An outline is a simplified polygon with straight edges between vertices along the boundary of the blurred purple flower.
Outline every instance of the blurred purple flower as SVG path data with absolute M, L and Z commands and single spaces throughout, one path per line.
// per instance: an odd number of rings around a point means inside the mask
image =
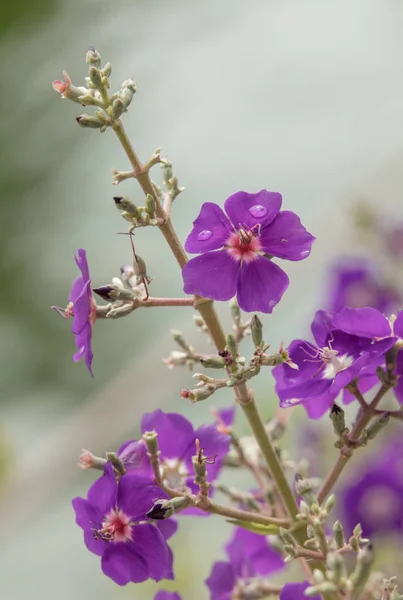
M 258 576 L 264 576 L 282 570 L 285 566 L 283 557 L 269 545 L 267 538 L 240 528 L 236 528 L 231 541 L 226 545 L 226 552 L 230 562 L 219 561 L 215 563 L 206 584 L 210 591 L 210 600 L 231 600 L 234 591 L 246 590 L 251 585 L 259 585 L 258 581 L 254 579 Z
M 154 598 L 154 600 L 182 600 L 180 595 L 179 594 L 175 592 L 171 592 L 163 590 L 159 590 L 161 591 L 158 591 Z
M 311 585 L 308 581 L 300 583 L 289 583 L 285 584 L 280 594 L 280 600 L 306 600 L 307 596 L 303 592 Z M 320 600 L 320 596 L 317 595 L 313 597 L 311 596 L 312 600 Z
M 396 289 L 382 285 L 373 267 L 368 261 L 349 259 L 341 262 L 334 266 L 330 272 L 328 310 L 332 312 L 339 312 L 346 306 L 353 308 L 372 307 L 377 309 L 381 312 L 388 314 L 394 310 L 400 301 L 400 296 Z
M 76 515 L 76 522 L 84 531 L 84 541 L 90 551 L 102 557 L 101 562 L 103 572 L 119 585 L 125 585 L 130 582 L 140 582 L 150 578 L 156 581 L 163 579 L 173 579 L 172 565 L 173 555 L 165 540 L 176 531 L 176 523 L 167 520 L 168 526 L 161 529 L 147 520 L 145 515 L 156 499 L 164 496 L 159 487 L 147 478 L 132 472 L 124 474 L 117 484 L 111 464 L 107 463 L 104 474 L 90 487 L 86 499 L 78 497 L 73 500 L 73 505 Z
M 75 261 L 82 274 L 76 278 L 72 285 L 69 296 L 69 303 L 65 310 L 54 306 L 52 308 L 65 318 L 73 317 L 72 332 L 75 337 L 75 343 L 79 351 L 73 355 L 73 359 L 76 363 L 84 356 L 87 368 L 92 376 L 92 363 L 93 355 L 91 347 L 92 332 L 92 328 L 96 318 L 96 304 L 94 300 L 90 286 L 91 282 L 85 249 L 79 249 Z
M 320 418 L 332 405 L 342 389 L 359 376 L 363 370 L 383 364 L 385 352 L 393 346 L 395 342 L 391 325 L 387 318 L 374 308 L 353 309 L 346 307 L 336 315 L 322 311 L 317 311 L 311 328 L 316 344 L 302 340 L 294 340 L 288 348 L 290 359 L 299 369 L 292 368 L 285 363 L 272 370 L 276 381 L 276 391 L 280 399 L 280 406 L 284 408 L 303 403 L 310 418 Z
M 165 413 L 159 409 L 154 412 L 145 414 L 142 420 L 142 433 L 155 430 L 158 434 L 158 443 L 160 454 L 161 473 L 163 481 L 170 487 L 182 491 L 190 488 L 193 493 L 197 493 L 198 487 L 193 483 L 194 475 L 192 457 L 196 452 L 196 439 L 198 439 L 206 457 L 212 457 L 213 461 L 207 468 L 209 483 L 217 478 L 225 456 L 228 452 L 231 438 L 225 433 L 220 432 L 215 425 L 203 425 L 196 429 L 186 418 L 179 414 L 173 413 Z M 143 440 L 137 441 L 133 440 L 125 443 L 119 450 L 118 455 L 123 461 L 127 469 L 134 469 L 146 475 L 152 476 L 152 471 Z
M 201 254 L 188 262 L 183 269 L 184 291 L 189 294 L 194 294 L 221 301 L 229 300 L 236 295 L 240 308 L 247 312 L 258 311 L 270 313 L 280 300 L 288 286 L 289 281 L 287 276 L 270 258 L 275 257 L 293 261 L 298 261 L 307 257 L 310 253 L 314 238 L 302 225 L 298 216 L 291 211 L 280 211 L 283 197 L 278 193 L 262 190 L 257 193 L 238 192 L 228 198 L 225 202 L 226 215 L 218 205 L 208 202 L 203 204 L 199 215 L 193 224 L 193 228 L 185 243 L 185 248 L 189 253 Z

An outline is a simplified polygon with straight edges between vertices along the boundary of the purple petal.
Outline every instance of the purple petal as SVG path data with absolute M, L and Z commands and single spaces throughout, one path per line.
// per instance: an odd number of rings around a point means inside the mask
M 88 327 L 78 335 L 75 335 L 75 343 L 79 351 L 73 355 L 74 362 L 78 362 L 84 355 L 85 359 L 85 364 L 91 375 L 93 378 L 92 365 L 93 356 L 91 344 L 92 336 L 92 328 L 90 324 L 88 324 Z
M 74 280 L 71 288 L 69 294 L 69 302 L 73 302 L 73 305 L 77 299 L 78 297 L 82 295 L 84 289 L 85 289 L 86 285 L 90 283 L 89 280 L 85 281 L 81 275 Z
M 393 326 L 395 335 L 399 337 L 399 338 L 403 338 L 403 310 L 398 313 L 398 314 Z
M 242 191 L 236 193 L 226 199 L 224 207 L 233 225 L 237 228 L 241 227 L 252 228 L 259 224 L 263 228 L 272 222 L 279 212 L 282 204 L 282 195 L 276 192 L 270 192 L 266 190 L 262 190 L 256 193 L 249 193 Z
M 236 577 L 232 566 L 230 563 L 221 561 L 214 564 L 210 575 L 205 582 L 210 591 L 210 600 L 231 600 L 233 590 L 236 583 Z
M 329 392 L 332 382 L 332 380 L 318 378 L 314 379 L 313 378 L 302 382 L 295 386 L 283 389 L 276 390 L 280 400 L 280 408 L 286 408 L 303 403 L 307 400 L 315 399 Z
M 80 497 L 75 497 L 72 502 L 73 508 L 75 512 L 77 525 L 85 530 L 90 530 L 94 527 L 99 527 L 101 522 L 104 515 L 99 513 L 92 503 L 85 499 Z
M 331 408 L 334 403 L 335 395 L 329 392 L 325 392 L 325 393 L 313 399 L 305 401 L 303 404 L 309 418 L 316 420 L 320 418 Z
M 179 414 L 173 413 L 165 413 L 159 409 L 154 412 L 145 414 L 142 420 L 142 432 L 151 431 L 155 430 L 158 434 L 158 444 L 163 458 L 182 458 L 186 453 L 190 445 L 193 444 L 195 439 L 193 426 L 186 418 Z
M 169 539 L 177 532 L 178 526 L 178 522 L 173 518 L 169 518 L 164 520 L 154 521 L 154 525 L 156 526 L 163 536 L 165 540 Z
M 391 335 L 391 329 L 389 321 L 377 310 L 370 307 L 353 309 L 345 306 L 342 311 L 333 317 L 333 322 L 334 328 L 339 329 L 351 334 L 368 338 L 383 338 Z
M 301 583 L 289 583 L 285 584 L 280 594 L 280 600 L 306 600 L 307 596 L 303 592 L 311 585 L 308 581 Z M 320 595 L 312 596 L 312 600 L 320 600 Z
M 129 440 L 121 446 L 118 452 L 118 456 L 123 462 L 127 470 L 136 470 L 137 473 L 147 474 L 151 474 L 152 470 L 149 459 L 147 455 L 147 450 L 143 440 Z
M 379 379 L 376 374 L 367 374 L 363 375 L 361 371 L 361 373 L 358 382 L 358 387 L 361 394 L 364 394 L 370 390 L 375 386 L 380 384 Z M 352 393 L 345 389 L 343 392 L 343 404 L 349 404 L 354 401 L 356 401 L 356 397 Z
M 261 229 L 260 240 L 263 251 L 271 255 L 284 259 L 295 261 L 301 260 L 309 256 L 312 245 L 315 239 L 303 226 L 298 216 L 294 213 L 290 211 L 282 211 L 276 217 L 273 222 Z
M 84 530 L 84 541 L 86 546 L 89 551 L 99 556 L 102 556 L 105 550 L 106 545 L 107 545 L 105 541 L 98 539 L 94 538 L 94 533 L 90 530 Z
M 91 303 L 90 297 L 88 295 L 88 291 L 90 284 L 89 280 L 82 289 L 80 295 L 76 299 L 74 303 L 73 310 L 73 317 L 72 332 L 77 335 L 81 333 L 89 324 L 89 320 L 91 313 L 92 308 Z
M 289 284 L 289 279 L 282 269 L 266 258 L 261 256 L 251 262 L 243 262 L 239 274 L 237 290 L 237 297 L 238 303 L 241 309 L 247 312 L 259 311 L 265 313 L 271 313 L 273 309 L 281 299 Z
M 239 578 L 245 573 L 245 567 L 249 571 L 251 576 L 256 575 L 267 575 L 279 571 L 285 567 L 284 558 L 269 545 L 267 538 L 241 528 L 236 528 L 230 543 L 226 545 L 226 552 Z
M 118 487 L 117 505 L 119 509 L 123 510 L 130 517 L 132 521 L 141 520 L 145 519 L 146 512 L 148 512 L 158 498 L 166 498 L 165 494 L 151 479 L 138 474 L 130 470 L 120 479 Z
M 236 290 L 239 266 L 239 262 L 235 260 L 225 251 L 216 251 L 203 254 L 192 259 L 186 263 L 182 271 L 185 293 L 189 294 L 198 295 L 215 300 L 224 301 L 229 300 L 236 295 Z
M 397 386 L 393 388 L 396 397 L 399 403 L 403 405 L 403 350 L 399 350 L 396 363 L 396 373 L 398 376 Z
M 79 249 L 77 253 L 77 255 L 75 255 L 75 260 L 77 265 L 80 270 L 85 281 L 87 281 L 90 279 L 89 270 L 86 254 L 86 251 L 83 249 Z
M 131 543 L 109 543 L 106 546 L 102 559 L 102 569 L 104 573 L 119 585 L 125 585 L 130 582 L 138 583 L 149 579 L 149 569 L 147 564 L 143 557 L 138 554 Z
M 193 223 L 193 228 L 185 243 L 185 250 L 192 254 L 205 252 L 222 248 L 232 231 L 231 225 L 222 209 L 218 205 L 208 202 L 203 204 L 199 215 Z
M 201 448 L 203 448 L 205 457 L 212 457 L 213 464 L 207 464 L 208 481 L 212 482 L 217 478 L 222 465 L 223 460 L 228 452 L 230 443 L 230 436 L 220 433 L 217 429 L 215 425 L 204 425 L 195 430 L 195 439 L 199 439 Z M 186 458 L 186 464 L 189 472 L 193 472 L 192 455 L 196 453 L 193 447 Z
M 326 311 L 322 310 L 318 310 L 315 314 L 314 319 L 311 325 L 311 330 L 315 340 L 318 346 L 322 348 L 328 345 L 328 341 L 329 337 L 332 337 L 331 333 L 334 328 L 332 320 L 333 315 Z
M 105 471 L 103 475 L 94 482 L 88 491 L 87 498 L 90 503 L 94 505 L 100 515 L 104 516 L 109 512 L 111 508 L 116 506 L 117 496 L 117 485 L 114 473 L 111 465 L 108 462 L 105 467 Z
M 161 591 L 158 591 L 154 598 L 154 600 L 182 600 L 180 595 L 179 594 L 175 592 L 171 592 L 163 590 L 159 590 Z
M 233 425 L 235 418 L 236 408 L 237 407 L 233 406 L 228 408 L 217 411 L 216 415 L 221 423 L 222 422 L 225 426 L 230 427 Z
M 153 524 L 144 523 L 146 524 L 136 525 L 133 530 L 133 540 L 131 544 L 147 564 L 149 571 L 149 577 L 157 581 L 164 579 L 173 579 L 172 564 L 172 554 L 169 549 L 163 536 L 157 528 Z

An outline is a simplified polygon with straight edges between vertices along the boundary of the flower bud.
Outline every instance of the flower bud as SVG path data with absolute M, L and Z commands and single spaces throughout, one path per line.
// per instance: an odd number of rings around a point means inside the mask
M 372 567 L 374 560 L 373 544 L 369 541 L 360 551 L 357 556 L 356 563 L 354 571 L 351 575 L 350 579 L 353 584 L 354 588 L 356 592 L 362 589 L 366 583 L 371 572 Z
M 145 201 L 145 210 L 148 215 L 152 218 L 155 217 L 155 202 L 153 198 L 150 194 L 147 194 Z
M 156 501 L 154 505 L 146 514 L 149 518 L 157 520 L 164 520 L 185 509 L 189 506 L 191 502 L 190 498 L 185 496 L 181 497 L 175 497 L 168 500 L 160 500 Z
M 144 433 L 142 437 L 147 448 L 148 452 L 151 456 L 155 456 L 159 454 L 158 439 L 158 433 L 155 431 L 148 431 Z
M 93 66 L 89 68 L 89 77 L 92 84 L 96 89 L 100 89 L 103 87 L 102 82 L 102 77 L 101 73 L 99 69 Z
M 334 403 L 329 415 L 333 425 L 334 432 L 339 436 L 343 434 L 346 430 L 344 410 Z
M 96 116 L 86 115 L 88 114 L 84 114 L 77 117 L 76 118 L 77 123 L 82 127 L 97 129 L 101 129 L 106 128 L 107 125 L 105 120 Z
M 111 74 L 112 70 L 112 68 L 110 62 L 106 63 L 102 70 L 103 76 L 107 78 L 109 78 Z
M 279 534 L 283 540 L 285 544 L 287 544 L 293 547 L 296 545 L 295 541 L 291 533 L 286 529 L 280 526 L 279 530 Z
M 191 349 L 189 345 L 185 339 L 182 332 L 175 330 L 171 330 L 171 333 L 174 340 L 184 351 L 189 352 L 190 352 Z
M 98 68 L 101 66 L 101 57 L 99 53 L 94 47 L 95 46 L 90 46 L 88 51 L 86 55 L 86 63 L 91 66 Z
M 66 98 L 77 103 L 84 104 L 81 98 L 86 96 L 89 94 L 89 90 L 84 87 L 77 87 L 72 84 L 69 75 L 64 70 L 63 73 L 64 81 L 60 80 L 56 80 L 52 82 L 52 86 L 54 90 L 60 93 L 63 98 Z
M 199 402 L 204 400 L 208 398 L 214 393 L 215 389 L 210 387 L 204 386 L 205 387 L 196 388 L 192 390 L 184 389 L 180 391 L 180 396 L 185 399 L 189 399 L 193 403 Z
M 260 348 L 264 345 L 263 336 L 263 324 L 259 318 L 256 314 L 252 317 L 250 325 L 252 337 L 253 342 L 256 348 Z
M 234 359 L 237 355 L 238 351 L 236 340 L 232 334 L 228 334 L 226 340 L 226 347 L 229 352 Z
M 239 323 L 241 319 L 241 311 L 237 301 L 236 298 L 233 298 L 230 303 L 230 309 L 232 318 L 235 323 Z
M 131 79 L 129 79 L 122 83 L 122 87 L 119 93 L 119 96 L 125 108 L 127 109 L 131 103 L 134 95 L 136 91 L 136 87 L 135 82 Z
M 93 291 L 103 299 L 108 302 L 108 301 L 112 300 L 114 301 L 119 300 L 132 301 L 135 297 L 133 291 L 126 288 L 122 288 L 115 285 L 106 285 L 98 288 L 94 288 Z
M 302 497 L 305 502 L 311 507 L 313 504 L 317 504 L 317 500 L 315 495 L 313 492 L 312 484 L 306 479 L 297 474 L 295 476 L 295 489 L 297 494 Z
M 226 363 L 224 359 L 222 357 L 218 356 L 205 356 L 200 359 L 200 363 L 206 368 L 218 369 L 222 369 L 226 367 Z
M 385 412 L 377 418 L 364 432 L 363 436 L 365 440 L 373 439 L 388 423 L 390 419 L 390 412 Z
M 331 494 L 326 501 L 323 507 L 327 515 L 332 512 L 336 502 L 336 498 L 335 494 Z
M 170 161 L 167 159 L 165 157 L 161 163 L 161 168 L 164 182 L 169 188 L 171 177 L 172 179 L 173 174 L 172 169 L 172 165 Z
M 83 469 L 87 469 L 92 468 L 103 471 L 107 460 L 103 458 L 95 456 L 93 453 L 86 449 L 83 449 L 79 458 L 78 466 Z
M 337 583 L 339 583 L 347 577 L 347 570 L 346 565 L 344 559 L 340 554 L 336 553 L 330 553 L 327 558 L 327 565 L 330 571 L 332 571 L 334 580 Z
M 116 120 L 117 119 L 126 111 L 125 107 L 121 99 L 120 98 L 116 98 L 113 102 L 111 107 L 112 113 L 112 119 Z
M 339 549 L 344 548 L 345 542 L 344 529 L 340 521 L 338 520 L 334 523 L 333 528 L 334 539 L 337 547 Z
M 137 207 L 126 197 L 122 196 L 123 197 L 113 197 L 116 207 L 125 219 L 131 222 L 139 217 L 139 212 Z

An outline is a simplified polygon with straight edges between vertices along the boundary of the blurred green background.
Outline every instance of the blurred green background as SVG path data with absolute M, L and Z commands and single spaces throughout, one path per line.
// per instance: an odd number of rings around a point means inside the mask
M 310 260 L 285 266 L 292 284 L 275 313 L 265 319 L 268 340 L 274 347 L 304 333 L 321 298 L 328 259 L 352 251 L 348 212 L 353 198 L 362 194 L 401 214 L 403 89 L 403 4 L 398 0 L 272 0 L 170 1 L 41 0 L 0 5 L 1 259 L 1 437 L 3 472 L 0 488 L 0 528 L 3 540 L 0 564 L 0 596 L 3 600 L 153 598 L 155 586 L 119 588 L 100 573 L 99 559 L 86 551 L 69 502 L 74 495 L 85 494 L 93 474 L 77 470 L 76 463 L 82 446 L 98 454 L 117 448 L 122 441 L 137 434 L 142 413 L 158 407 L 182 411 L 198 424 L 208 419 L 208 403 L 190 407 L 178 398 L 178 389 L 192 385 L 188 371 L 167 371 L 161 360 L 172 347 L 169 331 L 173 327 L 187 332 L 194 346 L 207 347 L 192 327 L 191 310 L 155 309 L 114 322 L 99 322 L 94 331 L 94 381 L 81 363 L 76 366 L 71 359 L 74 349 L 70 326 L 48 308 L 53 304 L 64 306 L 76 270 L 73 255 L 80 246 L 86 248 L 94 287 L 108 282 L 130 258 L 128 240 L 116 233 L 127 230 L 112 202 L 111 168 L 128 169 L 127 160 L 112 133 L 80 129 L 74 121 L 81 108 L 53 93 L 50 83 L 66 69 L 76 85 L 81 85 L 86 74 L 85 53 L 91 43 L 113 67 L 112 83 L 117 89 L 125 78 L 133 77 L 139 88 L 125 122 L 131 140 L 143 160 L 160 146 L 173 162 L 175 173 L 186 189 L 174 205 L 174 221 L 183 240 L 203 201 L 221 202 L 234 191 L 268 189 L 282 191 L 285 207 L 295 211 L 318 239 Z M 219 557 L 226 533 L 216 520 L 182 520 L 181 533 L 173 541 L 179 585 L 185 598 L 206 598 L 201 582 L 208 574 L 212 556 Z M 147 261 L 154 295 L 181 295 L 181 276 L 157 231 L 143 230 L 136 235 L 137 249 Z M 255 386 L 266 417 L 274 413 L 273 382 L 268 372 Z M 117 188 L 136 202 L 142 199 L 133 181 Z M 231 395 L 216 395 L 215 406 L 229 405 Z M 221 311 L 229 324 L 225 306 Z

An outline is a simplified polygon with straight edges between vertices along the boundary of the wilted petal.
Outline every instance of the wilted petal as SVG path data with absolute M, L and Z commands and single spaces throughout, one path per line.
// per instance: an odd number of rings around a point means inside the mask
M 190 253 L 198 253 L 205 252 L 222 248 L 232 231 L 231 225 L 222 209 L 216 204 L 208 202 L 203 204 L 199 215 L 193 223 L 193 228 L 185 243 L 185 250 Z
M 260 235 L 260 241 L 264 252 L 277 257 L 293 261 L 299 261 L 309 256 L 312 245 L 315 239 L 305 228 L 296 214 L 290 211 L 281 211 L 269 225 L 262 228 Z
M 243 262 L 239 274 L 237 290 L 237 297 L 238 303 L 241 309 L 247 312 L 259 311 L 265 313 L 271 313 L 274 307 L 277 305 L 288 286 L 289 282 L 288 276 L 276 264 L 264 257 L 260 257 L 250 262 Z
M 235 260 L 225 251 L 208 252 L 192 259 L 186 263 L 182 271 L 184 283 L 184 291 L 188 294 L 198 295 L 215 300 L 224 301 L 230 300 L 236 293 L 239 263 Z
M 262 190 L 256 193 L 249 193 L 242 191 L 236 193 L 230 196 L 225 202 L 224 208 L 235 228 L 244 227 L 251 229 L 257 225 L 259 225 L 263 228 L 273 221 L 279 212 L 282 204 L 282 195 L 276 192 L 270 192 L 266 190 Z

